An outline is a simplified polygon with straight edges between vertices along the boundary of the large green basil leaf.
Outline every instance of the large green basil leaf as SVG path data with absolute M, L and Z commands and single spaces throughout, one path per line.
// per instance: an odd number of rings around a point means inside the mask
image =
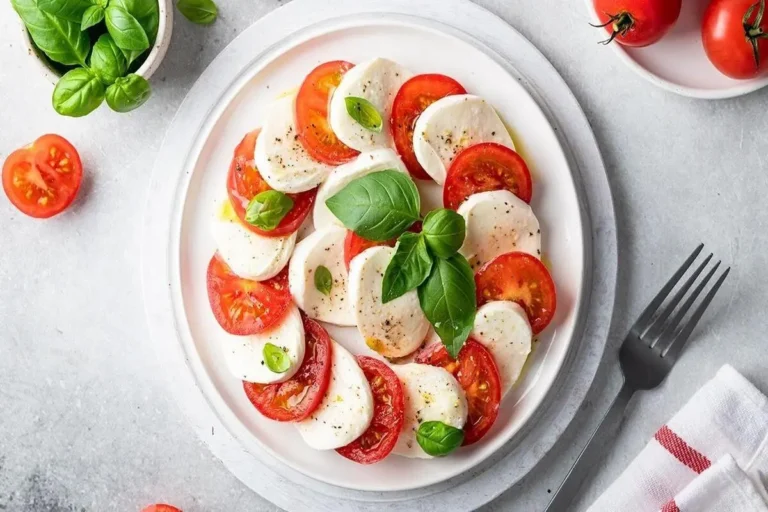
M 131 50 L 142 51 L 148 48 L 150 44 L 148 37 L 144 29 L 134 16 L 120 7 L 109 4 L 105 12 L 105 17 L 107 29 L 117 46 L 126 50 Z
M 81 31 L 86 30 L 99 23 L 104 20 L 104 8 L 98 5 L 93 5 L 86 9 L 86 10 L 83 14 L 81 22 Z
M 11 0 L 15 11 L 19 14 L 36 46 L 42 51 L 53 61 L 65 65 L 85 65 L 90 47 L 90 42 L 87 34 L 81 31 L 78 23 L 62 19 L 42 11 L 39 7 L 36 0 Z
M 191 22 L 202 25 L 207 25 L 212 23 L 216 20 L 218 12 L 216 4 L 211 0 L 178 0 L 176 5 L 179 11 Z
M 106 89 L 106 99 L 107 103 L 114 111 L 122 113 L 128 112 L 137 108 L 147 101 L 151 94 L 151 89 L 147 80 L 140 76 L 135 74 L 130 74 L 126 76 L 119 78 L 111 85 Z
M 464 431 L 439 421 L 428 421 L 421 424 L 416 433 L 416 438 L 418 443 L 427 454 L 437 457 L 441 457 L 447 455 L 462 445 L 464 438 Z
M 77 23 L 81 22 L 84 12 L 93 4 L 88 0 L 38 0 L 38 7 L 43 11 L 59 18 Z
M 437 256 L 441 258 L 446 258 L 456 253 L 461 247 L 465 238 L 466 230 L 465 221 L 463 217 L 454 211 L 449 209 L 437 209 L 429 213 L 424 219 L 422 232 L 431 251 Z
M 93 71 L 85 68 L 76 68 L 68 72 L 60 78 L 54 89 L 52 101 L 54 109 L 61 115 L 76 117 L 85 116 L 97 108 L 104 99 L 105 93 L 103 83 Z
M 429 275 L 433 264 L 432 259 L 427 249 L 424 237 L 420 234 L 406 232 L 399 237 L 395 252 L 385 272 L 382 284 L 382 303 L 387 303 L 403 295 L 409 291 L 415 289 L 425 281 Z
M 158 29 L 159 21 L 159 10 L 157 0 L 111 0 L 108 5 L 113 5 L 121 8 L 135 17 L 144 29 L 150 41 L 150 45 L 154 44 Z
M 90 58 L 90 64 L 91 68 L 105 84 L 110 85 L 125 74 L 128 66 L 126 58 L 121 50 L 115 43 L 109 34 L 102 34 L 94 45 Z

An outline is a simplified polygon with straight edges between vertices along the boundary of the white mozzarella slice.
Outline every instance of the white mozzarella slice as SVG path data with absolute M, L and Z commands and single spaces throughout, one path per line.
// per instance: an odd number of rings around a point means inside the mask
M 248 229 L 236 215 L 228 199 L 214 216 L 212 226 L 212 232 L 220 255 L 235 274 L 241 277 L 261 281 L 274 277 L 283 269 L 290 259 L 296 240 L 296 233 L 282 237 L 266 237 L 255 233 Z
M 292 377 L 298 370 L 303 360 L 305 352 L 305 336 L 302 319 L 299 310 L 295 305 L 291 305 L 291 309 L 281 324 L 269 331 L 254 335 L 242 336 L 228 335 L 222 346 L 229 370 L 236 378 L 253 383 L 267 384 L 286 381 Z M 263 353 L 264 347 L 268 342 L 282 349 L 289 358 L 290 366 L 286 372 L 276 373 L 269 369 L 265 361 Z
M 331 225 L 343 225 L 328 208 L 325 203 L 331 197 L 340 191 L 354 180 L 375 172 L 387 170 L 396 170 L 407 174 L 407 170 L 399 157 L 392 149 L 380 149 L 362 153 L 355 159 L 334 169 L 323 184 L 319 187 L 314 205 L 313 219 L 316 230 Z
M 439 184 L 444 184 L 447 171 L 456 155 L 463 149 L 472 145 L 488 142 L 494 142 L 514 149 L 514 144 L 504 124 L 493 107 L 480 97 L 472 95 L 454 95 L 445 97 L 431 104 L 418 118 L 414 128 L 414 151 L 417 159 L 427 173 Z
M 515 251 L 528 253 L 538 258 L 541 253 L 541 239 L 539 223 L 530 206 L 509 191 L 502 190 L 473 194 L 459 207 L 458 213 L 464 217 L 466 225 L 466 237 L 459 252 L 467 258 L 475 271 L 489 261 L 502 254 Z
M 402 84 L 413 76 L 411 72 L 394 62 L 383 58 L 376 58 L 369 61 L 358 64 L 345 74 L 332 96 L 329 108 L 329 119 L 332 130 L 344 144 L 359 151 L 367 151 L 378 148 L 387 148 L 393 145 L 390 130 L 390 119 L 393 101 Z M 364 128 L 347 113 L 345 97 L 355 97 L 364 98 L 372 104 L 382 117 L 383 125 L 380 134 Z
M 522 307 L 512 301 L 493 301 L 483 305 L 478 309 L 473 330 L 471 334 L 472 338 L 483 344 L 492 354 L 499 370 L 502 387 L 502 396 L 508 392 L 519 378 L 525 363 L 531 351 L 532 330 L 526 314 Z
M 331 226 L 314 232 L 297 244 L 289 266 L 289 288 L 295 302 L 310 318 L 343 326 L 353 326 L 355 321 L 351 302 L 347 297 L 347 271 L 344 264 L 343 250 L 346 230 L 337 226 Z M 327 267 L 333 279 L 330 295 L 325 295 L 316 288 L 314 278 L 316 270 L 321 265 Z
M 336 449 L 349 444 L 363 434 L 372 421 L 374 409 L 373 396 L 368 382 L 363 372 L 358 365 L 355 357 L 338 343 L 332 341 L 332 371 L 331 380 L 324 399 L 311 416 L 296 425 L 305 442 L 313 448 L 320 450 Z
M 457 428 L 463 428 L 467 418 L 468 409 L 465 395 L 459 384 L 451 374 L 442 368 L 416 363 L 392 366 L 393 371 L 397 374 L 403 386 L 405 411 L 403 427 L 393 452 L 402 456 L 414 458 L 433 458 L 421 449 L 416 439 L 416 434 L 421 424 L 427 421 L 439 421 Z
M 333 167 L 316 161 L 306 151 L 298 139 L 294 110 L 296 94 L 292 93 L 274 101 L 270 108 L 264 124 L 256 143 L 255 154 L 255 162 L 260 174 L 269 185 L 276 190 L 288 193 L 296 193 L 306 191 L 316 187 L 327 177 Z
M 386 269 L 395 252 L 394 248 L 380 246 L 367 249 L 351 261 L 349 275 L 349 299 L 352 304 L 357 327 L 369 347 L 385 357 L 394 358 L 406 356 L 416 350 L 422 343 L 429 330 L 430 325 L 420 306 L 416 290 L 412 290 L 386 304 L 382 303 L 382 284 Z

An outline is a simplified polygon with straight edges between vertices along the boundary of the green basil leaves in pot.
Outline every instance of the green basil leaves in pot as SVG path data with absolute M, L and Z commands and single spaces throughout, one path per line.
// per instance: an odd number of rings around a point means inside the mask
M 135 74 L 130 74 L 126 76 L 119 78 L 111 85 L 106 89 L 106 99 L 107 103 L 111 109 L 117 112 L 124 113 L 131 111 L 137 108 L 147 101 L 151 94 L 151 89 L 147 80 L 140 76 Z
M 61 19 L 77 23 L 80 23 L 85 12 L 91 5 L 90 0 L 37 0 L 37 4 L 41 11 L 57 17 Z
M 66 20 L 41 10 L 35 0 L 12 0 L 12 6 L 24 23 L 34 44 L 52 61 L 66 66 L 85 65 L 90 48 L 90 42 L 87 34 L 80 30 L 79 19 L 75 21 Z
M 178 0 L 176 5 L 179 11 L 191 22 L 202 25 L 207 25 L 212 23 L 217 19 L 218 11 L 216 4 L 211 0 Z
M 105 95 L 104 85 L 100 79 L 92 70 L 84 68 L 77 68 L 68 72 L 59 80 L 54 89 L 52 101 L 53 107 L 59 114 L 74 117 L 81 117 L 87 115 L 98 107 L 104 99 Z
M 149 39 L 144 29 L 139 22 L 132 14 L 120 7 L 109 4 L 105 11 L 105 18 L 107 30 L 117 45 L 122 49 L 140 51 L 146 50 L 150 45 Z
M 105 84 L 110 85 L 126 73 L 128 65 L 126 57 L 109 34 L 102 34 L 93 47 L 90 59 L 90 64 L 91 68 L 95 73 Z
M 416 436 L 417 441 L 421 448 L 428 454 L 435 457 L 444 457 L 462 445 L 464 438 L 464 431 L 439 421 L 427 421 L 422 423 L 417 431 Z
M 104 8 L 98 5 L 92 5 L 84 12 L 80 22 L 81 26 L 81 31 L 84 31 L 89 28 L 96 25 L 104 20 L 105 13 Z

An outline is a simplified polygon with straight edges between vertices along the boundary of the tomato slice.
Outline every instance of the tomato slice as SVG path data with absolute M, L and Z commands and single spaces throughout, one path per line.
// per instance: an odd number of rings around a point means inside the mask
M 209 300 L 214 316 L 223 329 L 229 333 L 237 335 L 248 335 L 263 332 L 279 324 L 287 316 L 292 300 L 288 285 L 288 271 L 287 267 L 279 274 L 271 279 L 259 282 L 237 276 L 217 253 L 210 260 L 207 272 L 207 288 Z
M 443 192 L 443 201 L 446 208 L 457 210 L 461 203 L 472 194 L 489 191 L 502 190 L 508 190 L 527 203 L 530 203 L 532 194 L 532 179 L 528 168 L 524 160 L 513 150 L 505 146 L 495 143 L 481 143 L 462 150 L 455 158 L 448 171 Z
M 501 381 L 496 363 L 491 353 L 482 344 L 469 337 L 460 351 L 457 360 L 453 360 L 444 346 L 438 343 L 429 346 L 417 355 L 416 362 L 444 368 L 455 377 L 465 392 L 468 406 L 468 417 L 464 429 L 465 436 L 463 445 L 469 445 L 481 439 L 490 429 L 496 420 L 501 399 Z
M 341 455 L 348 459 L 361 464 L 372 464 L 382 460 L 391 453 L 395 446 L 404 421 L 404 396 L 401 382 L 395 373 L 383 362 L 375 358 L 364 356 L 358 356 L 357 360 L 369 383 L 374 397 L 374 412 L 371 424 L 361 436 L 350 444 L 336 450 Z
M 315 160 L 332 165 L 340 165 L 356 157 L 359 152 L 343 144 L 336 136 L 330 126 L 328 119 L 328 106 L 331 94 L 341 81 L 343 75 L 355 65 L 344 61 L 331 61 L 320 65 L 311 71 L 302 84 L 297 95 L 296 104 L 296 114 L 298 137 L 303 147 Z
M 257 410 L 266 417 L 273 420 L 286 422 L 303 420 L 310 416 L 321 403 L 330 382 L 332 363 L 332 346 L 330 337 L 324 328 L 316 322 L 304 316 L 303 320 L 305 332 L 306 347 L 304 359 L 297 373 L 288 381 L 267 385 L 243 382 L 246 395 Z
M 347 271 L 348 270 L 352 259 L 366 250 L 371 247 L 384 246 L 395 247 L 397 240 L 396 238 L 387 241 L 379 242 L 369 240 L 358 235 L 349 229 L 345 238 L 344 247 L 344 260 Z
M 296 194 L 287 194 L 293 201 L 293 207 L 274 230 L 266 231 L 245 222 L 246 209 L 251 199 L 260 193 L 272 189 L 262 177 L 255 166 L 254 159 L 255 146 L 260 129 L 247 133 L 235 150 L 229 169 L 227 181 L 228 196 L 237 216 L 249 230 L 260 235 L 270 237 L 278 237 L 285 236 L 297 231 L 312 209 L 316 194 L 316 189 Z
M 422 112 L 430 105 L 441 98 L 451 95 L 466 94 L 464 87 L 455 80 L 447 76 L 439 74 L 424 74 L 415 76 L 403 84 L 396 95 L 392 108 L 391 127 L 396 148 L 412 177 L 424 180 L 430 180 L 431 178 L 417 161 L 413 146 L 413 132 L 416 121 Z
M 164 504 L 156 504 L 145 507 L 141 512 L 182 512 L 182 510 L 176 507 L 170 505 Z
M 526 312 L 534 334 L 538 334 L 546 328 L 553 318 L 556 308 L 556 291 L 554 283 L 548 270 L 540 260 L 530 254 L 519 252 L 512 252 L 500 255 L 483 266 L 475 275 L 476 293 L 478 307 L 488 302 L 498 300 L 506 300 L 518 303 Z
M 12 152 L 5 161 L 2 172 L 2 182 L 5 193 L 14 206 L 27 215 L 37 218 L 49 218 L 65 210 L 74 200 L 80 187 L 83 169 L 79 154 L 72 144 L 59 135 L 47 134 L 37 139 L 29 146 Z

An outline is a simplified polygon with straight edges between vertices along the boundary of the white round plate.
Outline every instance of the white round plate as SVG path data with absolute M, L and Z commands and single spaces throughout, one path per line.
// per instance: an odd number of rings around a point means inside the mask
M 747 80 L 734 80 L 720 73 L 709 61 L 702 46 L 701 27 L 704 12 L 710 0 L 684 0 L 679 20 L 670 32 L 656 44 L 643 48 L 632 48 L 613 43 L 609 44 L 624 63 L 641 76 L 657 86 L 681 95 L 702 99 L 717 99 L 734 97 L 750 93 L 768 85 L 768 76 Z M 598 19 L 593 4 L 593 0 L 585 0 L 592 23 L 597 23 Z

